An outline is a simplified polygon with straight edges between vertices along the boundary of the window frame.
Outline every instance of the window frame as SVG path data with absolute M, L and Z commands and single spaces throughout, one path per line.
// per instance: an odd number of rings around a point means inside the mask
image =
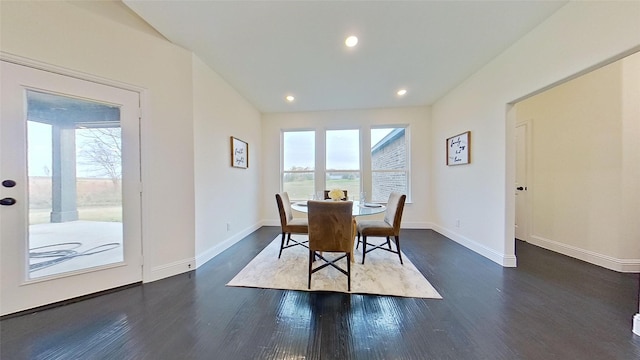
M 280 134 L 281 139 L 280 140 L 280 192 L 284 191 L 284 179 L 287 174 L 306 174 L 310 173 L 313 174 L 313 191 L 316 192 L 318 181 L 317 170 L 318 144 L 318 130 L 314 128 L 294 128 L 292 129 L 281 129 Z M 285 133 L 293 133 L 296 132 L 313 132 L 314 144 L 314 170 L 288 170 L 284 169 L 285 145 L 284 141 L 285 139 Z M 292 197 L 290 193 L 290 201 L 301 200 L 307 200 Z
M 401 124 L 372 124 L 367 126 L 341 127 L 310 127 L 281 129 L 280 152 L 280 192 L 284 187 L 284 177 L 286 173 L 314 173 L 314 194 L 326 189 L 327 173 L 360 173 L 360 191 L 365 191 L 370 199 L 373 188 L 373 173 L 396 172 L 406 173 L 406 187 L 407 203 L 411 202 L 411 128 L 409 124 L 403 123 Z M 388 129 L 405 128 L 405 149 L 406 163 L 404 169 L 387 169 L 373 170 L 371 147 L 371 129 Z M 359 134 L 359 170 L 334 170 L 330 171 L 326 169 L 326 152 L 327 148 L 326 139 L 327 131 L 357 130 Z M 315 163 L 314 170 L 284 170 L 284 137 L 286 132 L 304 132 L 309 130 L 315 134 L 314 141 Z M 299 199 L 291 197 L 291 201 L 308 200 L 305 198 Z M 349 193 L 350 197 L 359 197 L 359 193 L 353 194 Z M 378 199 L 377 203 L 386 203 L 386 199 L 382 201 Z
M 362 168 L 363 160 L 362 129 L 359 127 L 341 127 L 339 128 L 325 128 L 323 132 L 324 137 L 323 140 L 323 150 L 322 167 L 323 175 L 321 183 L 323 190 L 330 190 L 327 185 L 327 180 L 329 173 L 359 173 L 359 178 L 358 190 L 354 195 L 351 191 L 347 195 L 351 198 L 358 195 L 363 188 L 363 172 Z M 357 131 L 359 144 L 358 149 L 358 163 L 359 169 L 329 170 L 327 168 L 327 160 L 326 156 L 327 152 L 327 133 L 331 131 Z

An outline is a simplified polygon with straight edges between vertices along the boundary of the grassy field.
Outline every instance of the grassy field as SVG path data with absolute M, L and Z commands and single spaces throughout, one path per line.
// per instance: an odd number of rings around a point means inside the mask
M 115 222 L 122 222 L 121 189 L 119 184 L 115 184 L 109 179 L 78 178 L 76 182 L 76 196 L 79 216 L 79 220 Z M 52 204 L 52 183 L 50 177 L 29 177 L 29 220 L 30 224 L 49 223 Z
M 113 222 L 122 222 L 122 208 L 119 206 L 98 206 L 94 207 L 82 207 L 78 208 L 79 220 Z M 29 221 L 30 225 L 45 223 L 50 223 L 50 216 L 51 208 L 47 209 L 30 209 L 29 214 Z
M 121 193 L 119 187 L 115 187 L 109 179 L 77 179 L 77 196 L 79 220 L 117 222 L 122 222 Z M 50 223 L 51 207 L 51 178 L 45 177 L 30 177 L 30 201 L 29 220 L 30 224 Z M 284 183 L 284 191 L 288 192 L 290 200 L 308 200 L 315 192 L 314 180 L 298 180 Z M 335 179 L 327 181 L 326 189 L 338 188 L 347 191 L 349 199 L 359 200 L 360 179 Z
M 301 181 L 285 182 L 283 190 L 287 192 L 291 200 L 307 200 L 315 193 L 314 188 L 314 180 L 305 180 Z M 328 180 L 325 188 L 330 189 L 338 188 L 343 190 L 347 190 L 348 198 L 357 200 L 359 198 L 360 184 L 360 179 L 338 179 L 336 180 Z

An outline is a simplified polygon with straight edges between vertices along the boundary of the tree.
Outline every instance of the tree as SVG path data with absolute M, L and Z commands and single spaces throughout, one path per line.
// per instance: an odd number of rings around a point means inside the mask
M 111 179 L 116 187 L 122 178 L 121 159 L 122 154 L 121 139 L 121 128 L 100 128 L 82 129 L 77 132 L 77 136 L 82 140 L 79 154 L 79 158 L 83 160 L 80 164 L 84 165 L 84 168 L 95 177 L 106 177 Z

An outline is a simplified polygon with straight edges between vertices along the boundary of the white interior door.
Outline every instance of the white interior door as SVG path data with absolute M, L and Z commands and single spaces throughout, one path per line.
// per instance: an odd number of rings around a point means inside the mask
M 142 281 L 139 116 L 139 93 L 2 61 L 1 65 L 0 120 L 0 197 L 3 201 L 0 207 L 0 240 L 1 278 L 0 313 L 4 315 L 136 282 Z
M 516 172 L 515 195 L 516 208 L 515 219 L 515 237 L 521 240 L 528 241 L 528 221 L 527 204 L 528 198 L 527 175 L 527 139 L 528 123 L 523 123 L 516 126 Z

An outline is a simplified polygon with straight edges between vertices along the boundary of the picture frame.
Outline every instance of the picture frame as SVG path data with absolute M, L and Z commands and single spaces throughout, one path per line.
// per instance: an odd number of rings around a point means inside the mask
M 247 169 L 249 166 L 249 144 L 246 142 L 235 137 L 231 136 L 230 140 L 231 146 L 231 166 L 233 167 Z
M 462 133 L 455 135 L 446 139 L 446 165 L 448 166 L 468 164 L 470 163 L 470 130 Z

